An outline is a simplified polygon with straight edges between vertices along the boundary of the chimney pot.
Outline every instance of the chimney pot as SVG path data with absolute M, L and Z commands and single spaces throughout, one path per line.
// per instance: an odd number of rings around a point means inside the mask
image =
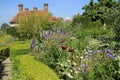
M 33 11 L 36 12 L 37 11 L 37 7 L 33 7 Z
M 18 4 L 19 13 L 20 12 L 24 11 L 23 10 L 23 4 Z
M 48 12 L 48 4 L 46 2 L 44 5 L 44 12 Z

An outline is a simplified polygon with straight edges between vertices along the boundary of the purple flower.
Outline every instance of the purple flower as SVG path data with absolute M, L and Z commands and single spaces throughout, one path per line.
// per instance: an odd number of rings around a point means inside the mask
M 85 64 L 81 64 L 80 67 L 83 68 L 85 67 Z
M 80 67 L 83 68 L 88 68 L 88 64 L 81 64 Z
M 86 68 L 88 68 L 88 64 L 86 64 Z
M 113 59 L 115 58 L 115 55 L 114 57 L 112 53 L 107 53 L 106 55 Z
M 75 68 L 74 66 L 73 70 L 75 71 L 79 71 L 81 69 L 79 68 Z
M 93 54 L 93 52 L 90 52 L 89 55 L 91 58 Z
M 108 53 L 112 52 L 111 51 L 108 47 L 107 52 Z
M 51 37 L 52 33 L 49 29 L 48 34 L 49 37 L 50 35 Z
M 30 46 L 32 50 L 33 49 L 35 48 L 35 39 L 33 39 Z
M 62 29 L 59 29 L 57 32 L 61 34 L 65 34 Z
M 42 38 L 43 40 L 47 38 L 47 35 L 46 34 L 42 34 Z
M 96 51 L 99 53 L 102 51 L 98 50 Z
M 85 74 L 87 72 L 83 69 L 82 68 L 82 73 Z

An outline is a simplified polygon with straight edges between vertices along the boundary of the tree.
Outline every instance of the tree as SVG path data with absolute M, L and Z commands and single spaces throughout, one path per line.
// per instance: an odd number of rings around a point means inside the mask
M 40 12 L 34 14 L 34 15 L 30 13 L 25 14 L 19 17 L 19 23 L 17 31 L 19 38 L 23 40 L 24 39 L 29 39 L 33 37 L 34 37 L 34 36 L 36 32 L 36 31 L 40 30 L 41 31 L 51 29 L 51 24 L 53 23 L 49 21 L 49 18 L 53 15 L 50 13 L 41 14 L 39 13 Z
M 73 16 L 73 19 L 71 24 L 72 26 L 76 26 L 80 24 L 85 25 L 87 26 L 91 21 L 90 17 L 83 16 L 78 13 L 78 14 Z
M 98 0 L 97 4 L 96 2 L 95 4 L 93 0 L 91 0 L 89 4 L 84 6 L 82 9 L 85 10 L 83 14 L 83 15 L 90 16 L 92 20 L 92 21 L 101 20 L 102 24 L 104 25 L 105 22 L 107 17 L 109 17 L 106 15 L 110 14 L 110 12 L 114 11 L 116 9 L 117 11 L 118 7 L 117 4 L 118 6 L 118 2 L 117 2 L 114 0 Z
M 19 17 L 19 24 L 17 28 L 17 31 L 19 38 L 23 40 L 32 38 L 35 32 L 35 25 L 34 16 L 30 15 L 32 14 L 29 14 Z
M 3 23 L 1 27 L 2 32 L 3 31 L 7 31 L 5 30 L 11 26 L 6 23 Z

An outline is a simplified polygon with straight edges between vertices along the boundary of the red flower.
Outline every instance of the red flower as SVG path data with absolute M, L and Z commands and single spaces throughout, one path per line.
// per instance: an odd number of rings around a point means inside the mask
M 63 45 L 62 48 L 64 50 L 68 49 L 67 48 L 67 46 Z
M 70 52 L 74 52 L 74 50 L 75 49 L 71 48 L 67 50 Z

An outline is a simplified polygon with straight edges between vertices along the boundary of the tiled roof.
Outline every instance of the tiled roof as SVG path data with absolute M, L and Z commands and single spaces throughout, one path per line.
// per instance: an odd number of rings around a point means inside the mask
M 20 16 L 25 16 L 29 14 L 32 15 L 34 15 L 36 12 L 28 10 L 29 11 L 23 11 L 18 13 L 12 18 L 10 22 L 11 24 L 14 23 L 18 23 L 18 20 Z M 49 19 L 49 21 L 53 22 L 54 21 L 61 21 L 63 19 L 59 18 L 54 17 L 56 16 L 51 16 Z M 37 10 L 37 13 L 41 14 L 40 15 L 44 14 L 44 11 L 42 10 Z
M 34 15 L 36 12 L 28 10 L 29 11 L 23 11 L 18 13 L 11 19 L 10 23 L 18 23 L 18 20 L 20 16 L 25 16 L 29 14 L 32 15 Z M 43 10 L 37 10 L 37 14 L 38 13 L 41 15 L 44 13 Z

